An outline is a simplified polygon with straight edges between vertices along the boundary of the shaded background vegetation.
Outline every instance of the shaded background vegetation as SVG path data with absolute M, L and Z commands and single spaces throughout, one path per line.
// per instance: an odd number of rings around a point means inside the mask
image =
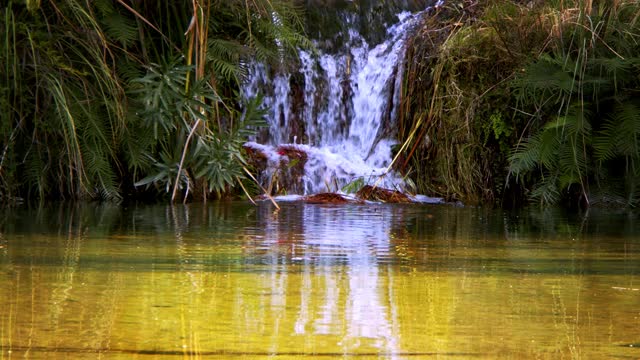
M 297 49 L 314 47 L 306 36 L 327 39 L 330 46 L 340 47 L 346 9 L 358 15 L 352 18 L 369 42 L 376 43 L 387 21 L 401 9 L 423 9 L 427 1 L 385 1 L 273 0 L 235 1 L 210 0 L 165 2 L 110 0 L 9 1 L 2 6 L 0 36 L 0 202 L 28 199 L 62 198 L 118 200 L 134 196 L 164 196 L 172 200 L 216 198 L 250 185 L 241 143 L 263 122 L 259 98 L 245 102 L 237 95 L 250 58 L 285 67 L 296 61 Z M 635 206 L 638 201 L 640 115 L 638 53 L 640 6 L 637 0 L 561 0 L 543 1 L 451 0 L 425 18 L 423 25 L 408 44 L 399 117 L 399 157 L 395 166 L 414 180 L 418 192 L 473 204 L 519 205 L 528 199 L 540 204 Z
M 250 132 L 262 122 L 257 99 L 242 105 L 236 91 L 246 72 L 247 58 L 285 64 L 297 48 L 305 45 L 299 8 L 290 1 L 268 0 L 244 1 L 110 1 L 51 0 L 47 1 L 9 1 L 2 9 L 2 28 L 0 32 L 0 145 L 0 198 L 4 201 L 38 198 L 91 198 L 118 200 L 146 187 L 159 190 L 148 194 L 168 193 L 172 200 L 190 195 L 204 198 L 221 195 L 244 179 L 246 170 L 240 147 Z
M 505 206 L 519 204 L 526 199 L 545 205 L 562 203 L 573 207 L 600 204 L 621 206 L 634 205 L 638 202 L 638 140 L 640 120 L 638 109 L 638 90 L 640 85 L 638 54 L 640 4 L 636 1 L 561 1 L 529 2 L 488 0 L 484 1 L 450 1 L 435 15 L 427 19 L 422 29 L 409 46 L 400 122 L 401 140 L 405 141 L 398 167 L 415 177 L 420 192 L 473 203 L 499 203 Z
M 413 12 L 422 10 L 434 4 L 435 0 L 305 0 L 305 29 L 308 36 L 319 41 L 321 47 L 332 49 L 340 49 L 349 39 L 349 30 L 356 30 L 370 44 L 377 44 L 385 40 L 387 27 L 397 21 L 397 14 L 406 11 Z

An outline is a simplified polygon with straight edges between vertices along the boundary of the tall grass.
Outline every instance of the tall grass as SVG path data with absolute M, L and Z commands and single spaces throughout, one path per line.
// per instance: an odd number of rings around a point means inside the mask
M 628 203 L 636 202 L 637 165 L 636 134 L 638 79 L 638 47 L 640 4 L 636 1 L 565 1 L 523 3 L 518 1 L 454 2 L 427 20 L 409 48 L 399 132 L 404 143 L 395 166 L 414 174 L 420 191 L 472 203 L 499 201 L 506 205 L 526 196 L 543 204 L 553 204 L 561 202 L 589 204 L 595 199 Z
M 508 149 L 515 135 L 508 103 L 509 96 L 508 83 L 524 59 L 531 57 L 536 47 L 511 45 L 512 28 L 516 25 L 525 30 L 518 39 L 523 42 L 530 42 L 537 26 L 535 17 L 515 4 L 503 2 L 481 8 L 477 3 L 463 2 L 464 7 L 452 2 L 426 20 L 421 30 L 409 46 L 408 50 L 400 116 L 400 135 L 405 147 L 395 164 L 402 170 L 413 175 L 420 192 L 468 203 L 492 202 L 501 195 L 502 182 L 499 175 L 506 166 L 506 159 L 502 152 Z
M 595 2 L 565 1 L 557 4 L 557 8 L 547 8 L 545 14 L 555 20 L 554 35 L 542 56 L 527 65 L 524 71 L 512 84 L 520 109 L 534 113 L 530 120 L 537 122 L 531 132 L 527 133 L 510 158 L 510 172 L 524 184 L 532 187 L 531 198 L 542 204 L 553 204 L 563 201 L 588 206 L 594 203 L 614 203 L 620 205 L 635 205 L 639 199 L 636 187 L 639 178 L 637 168 L 640 153 L 636 144 L 639 138 L 640 116 L 638 101 L 640 55 L 638 43 L 640 36 L 640 4 L 634 1 Z
M 143 118 L 152 119 L 157 118 L 165 131 L 156 135 L 157 145 L 161 143 L 161 151 L 155 152 L 150 148 L 146 155 L 153 164 L 146 177 L 136 182 L 137 186 L 151 185 L 168 191 L 172 202 L 180 195 L 184 201 L 190 195 L 205 199 L 212 194 L 219 197 L 243 180 L 248 171 L 242 152 L 242 144 L 253 131 L 264 123 L 256 99 L 244 102 L 238 98 L 238 89 L 244 78 L 249 57 L 283 65 L 292 60 L 293 51 L 301 46 L 309 46 L 308 41 L 297 32 L 302 29 L 298 10 L 288 1 L 265 1 L 238 2 L 201 1 L 193 3 L 185 35 L 175 41 L 183 48 L 182 57 L 173 60 L 161 59 L 163 65 L 149 67 L 145 77 L 131 80 L 138 104 L 145 110 Z M 167 28 L 160 24 L 159 29 Z
M 111 199 L 119 198 L 114 167 L 119 162 L 113 149 L 117 144 L 116 134 L 124 129 L 124 107 L 119 101 L 123 98 L 124 91 L 117 79 L 113 66 L 114 57 L 109 52 L 104 33 L 82 3 L 70 0 L 54 4 L 33 5 L 29 8 L 10 1 L 3 10 L 6 20 L 2 38 L 3 42 L 2 63 L 12 68 L 2 75 L 3 89 L 2 134 L 6 164 L 0 175 L 6 185 L 3 189 L 3 196 L 9 198 L 21 195 L 42 197 L 46 194 L 58 197 L 83 197 L 95 195 Z
M 236 94 L 245 74 L 247 59 L 256 58 L 283 64 L 292 60 L 292 49 L 310 44 L 302 34 L 299 9 L 289 0 L 223 1 L 210 0 L 163 2 L 141 1 L 135 2 L 100 0 L 89 2 L 74 0 L 56 0 L 44 2 L 9 2 L 2 6 L 0 96 L 0 198 L 4 201 L 37 198 L 83 198 L 115 200 L 146 192 L 168 196 L 172 199 L 219 196 L 230 191 L 245 177 L 246 171 L 241 145 L 251 131 L 261 124 L 261 114 L 255 100 L 243 104 Z

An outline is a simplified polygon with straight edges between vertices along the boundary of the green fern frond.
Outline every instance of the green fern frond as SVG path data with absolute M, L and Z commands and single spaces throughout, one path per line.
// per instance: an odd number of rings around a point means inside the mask
M 609 121 L 607 121 L 602 127 L 594 139 L 594 154 L 597 160 L 601 162 L 613 159 L 618 153 L 618 144 L 620 141 L 621 134 L 618 133 L 619 124 Z
M 541 181 L 537 183 L 532 192 L 530 197 L 531 201 L 537 201 L 543 206 L 556 204 L 560 199 L 560 191 L 557 185 L 558 181 L 557 177 L 553 176 L 546 176 Z
M 268 43 L 265 41 L 252 35 L 246 39 L 252 49 L 254 54 L 255 59 L 260 62 L 275 62 L 278 58 L 278 51 L 274 47 L 273 43 Z
M 563 132 L 563 128 L 545 128 L 540 135 L 537 143 L 531 145 L 539 148 L 539 163 L 547 169 L 553 169 L 557 167 L 557 161 L 558 163 L 557 155 L 563 140 L 562 136 Z
M 236 85 L 240 84 L 241 80 L 245 75 L 244 69 L 240 65 L 240 58 L 247 52 L 246 48 L 237 42 L 219 39 L 211 39 L 209 42 L 209 48 L 207 54 L 207 59 L 214 73 L 221 78 Z
M 601 162 L 613 159 L 617 156 L 634 157 L 640 156 L 640 107 L 632 102 L 626 102 L 616 106 L 607 118 L 601 129 L 596 135 L 594 140 L 595 158 Z
M 116 41 L 124 48 L 130 47 L 134 42 L 138 40 L 138 30 L 136 22 L 117 12 L 114 12 L 102 20 L 104 25 L 106 35 Z
M 118 185 L 117 178 L 110 163 L 109 156 L 100 146 L 90 142 L 82 144 L 85 167 L 89 180 L 88 188 L 91 190 L 89 195 L 94 198 L 97 197 L 104 200 L 115 201 L 119 201 L 121 198 Z
M 131 83 L 135 79 L 140 78 L 144 76 L 144 71 L 138 63 L 125 59 L 121 59 L 118 61 L 117 72 L 118 76 L 123 82 L 127 84 Z
M 120 198 L 118 187 L 116 170 L 118 160 L 116 154 L 117 150 L 113 132 L 118 128 L 110 124 L 108 112 L 101 110 L 105 108 L 98 103 L 86 102 L 74 95 L 74 103 L 72 111 L 76 114 L 76 130 L 78 134 L 84 174 L 87 184 L 86 188 L 88 196 L 117 202 Z
M 558 116 L 547 124 L 535 135 L 516 150 L 510 158 L 510 171 L 517 176 L 531 172 L 537 169 L 543 170 L 545 177 L 539 178 L 535 189 L 532 193 L 532 198 L 546 204 L 559 200 L 560 191 L 568 189 L 574 184 L 578 184 L 584 187 L 590 174 L 589 162 L 592 137 L 592 130 L 590 120 L 590 112 L 579 105 L 571 105 L 566 116 Z
M 147 171 L 151 168 L 152 164 L 151 154 L 154 148 L 155 140 L 153 136 L 149 136 L 149 128 L 142 125 L 138 116 L 132 109 L 127 116 L 129 125 L 126 130 L 122 135 L 122 140 L 120 143 L 120 149 L 119 153 L 124 157 L 124 162 L 129 170 L 133 171 L 132 178 L 137 178 L 138 174 Z
M 555 59 L 548 55 L 542 55 L 537 61 L 527 66 L 525 73 L 513 81 L 513 85 L 516 89 L 520 89 L 524 95 L 539 95 L 540 93 L 567 94 L 571 93 L 575 87 L 575 77 Z
M 242 70 L 237 63 L 233 63 L 217 58 L 213 58 L 209 60 L 209 63 L 212 68 L 213 73 L 217 75 L 221 79 L 227 82 L 234 84 L 240 84 L 243 77 Z
M 42 199 L 49 191 L 49 187 L 47 182 L 49 167 L 47 163 L 43 159 L 42 149 L 36 144 L 32 150 L 27 155 L 24 161 L 23 179 L 24 183 L 27 187 L 28 191 L 34 191 L 37 198 Z
M 559 184 L 558 185 L 560 189 L 567 189 L 570 185 L 577 184 L 585 184 L 587 180 L 588 171 L 588 158 L 583 146 L 571 142 L 567 142 L 562 145 L 559 150 L 557 156 L 557 165 L 552 170 L 559 174 Z
M 102 17 L 105 17 L 113 14 L 115 10 L 114 9 L 112 0 L 94 0 L 92 5 L 99 13 Z
M 213 58 L 223 59 L 236 62 L 240 60 L 243 56 L 248 54 L 248 50 L 245 46 L 241 44 L 236 41 L 227 40 L 218 38 L 213 38 L 208 41 L 209 48 L 207 53 L 208 59 L 215 59 Z
M 536 168 L 540 161 L 540 152 L 541 148 L 539 144 L 541 140 L 541 134 L 538 134 L 518 146 L 509 158 L 510 162 L 510 172 L 517 176 L 524 174 Z

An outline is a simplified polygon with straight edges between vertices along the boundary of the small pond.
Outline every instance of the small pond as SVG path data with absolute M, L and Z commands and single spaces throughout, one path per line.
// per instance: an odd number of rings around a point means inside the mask
M 640 359 L 640 226 L 634 213 L 602 210 L 576 215 L 554 210 L 523 211 L 516 213 L 441 205 L 319 205 L 289 202 L 276 211 L 272 204 L 219 203 L 164 206 L 59 205 L 35 209 L 2 210 L 0 228 L 0 359 L 419 359 Z

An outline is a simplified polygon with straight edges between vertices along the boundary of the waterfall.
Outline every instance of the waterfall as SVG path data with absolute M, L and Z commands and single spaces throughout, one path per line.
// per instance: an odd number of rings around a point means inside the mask
M 288 192 L 308 194 L 330 191 L 339 191 L 346 185 L 356 181 L 363 185 L 367 184 L 392 189 L 404 190 L 405 185 L 403 178 L 389 169 L 392 161 L 392 148 L 395 144 L 394 119 L 399 99 L 405 44 L 409 34 L 415 28 L 424 12 L 412 13 L 405 12 L 398 14 L 396 23 L 388 27 L 385 41 L 372 46 L 351 26 L 344 46 L 339 51 L 320 50 L 316 53 L 299 51 L 299 68 L 290 73 L 270 69 L 263 64 L 253 64 L 249 78 L 243 90 L 244 97 L 253 97 L 260 91 L 264 96 L 264 105 L 267 110 L 268 129 L 245 146 L 266 156 L 268 164 L 262 175 L 265 183 L 290 160 L 286 151 L 295 151 L 304 162 L 304 171 L 296 176 L 297 187 L 293 186 Z M 355 15 L 345 17 L 347 22 L 355 22 Z

